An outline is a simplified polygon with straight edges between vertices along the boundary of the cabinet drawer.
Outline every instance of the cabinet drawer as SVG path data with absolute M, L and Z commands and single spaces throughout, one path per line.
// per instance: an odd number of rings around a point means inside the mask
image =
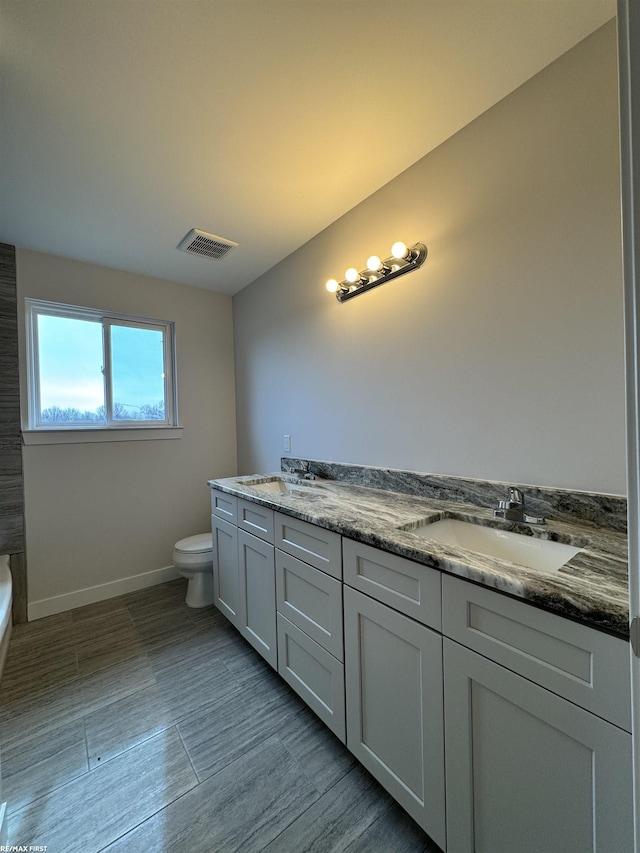
M 337 580 L 286 553 L 276 549 L 276 590 L 277 610 L 339 660 L 343 662 L 342 591 L 342 584 Z
M 343 538 L 343 560 L 344 582 L 350 586 L 439 631 L 441 627 L 441 573 L 426 566 L 349 539 Z
M 448 575 L 443 575 L 443 633 L 447 636 L 626 730 L 631 731 L 631 704 L 628 644 L 622 640 Z
M 238 498 L 237 521 L 238 528 L 246 531 L 272 544 L 274 541 L 274 511 L 259 504 L 243 499 Z
M 342 579 L 341 540 L 340 535 L 310 523 L 275 512 L 275 543 L 276 547 L 292 555 L 340 580 Z
M 277 616 L 278 638 L 278 672 L 343 743 L 345 742 L 345 714 L 344 667 L 341 663 L 278 612 Z
M 211 495 L 212 507 L 212 514 L 218 517 L 235 524 L 237 517 L 237 498 L 217 489 L 212 489 Z

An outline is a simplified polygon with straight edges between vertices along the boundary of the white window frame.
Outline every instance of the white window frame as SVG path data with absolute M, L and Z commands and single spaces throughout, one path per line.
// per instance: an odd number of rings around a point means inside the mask
M 118 430 L 160 430 L 177 427 L 178 421 L 175 352 L 175 330 L 173 322 L 120 314 L 101 310 L 35 299 L 25 298 L 25 309 L 27 360 L 27 379 L 28 431 L 40 433 L 61 432 L 114 432 Z M 38 317 L 42 315 L 97 322 L 102 326 L 103 356 L 103 375 L 106 423 L 43 423 L 40 419 L 41 409 L 39 371 Z M 112 419 L 113 401 L 111 367 L 111 329 L 114 325 L 159 331 L 163 332 L 164 366 L 165 420 Z

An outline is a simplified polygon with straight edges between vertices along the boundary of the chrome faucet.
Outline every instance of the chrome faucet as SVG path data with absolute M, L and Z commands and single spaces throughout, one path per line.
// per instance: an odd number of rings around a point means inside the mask
M 540 517 L 530 516 L 525 513 L 525 498 L 523 492 L 518 488 L 514 487 L 510 487 L 508 493 L 508 500 L 498 500 L 498 508 L 493 510 L 494 517 L 501 518 L 505 520 L 535 524 L 545 524 L 545 517 Z
M 312 480 L 316 480 L 316 475 L 310 472 L 310 465 L 309 461 L 300 461 L 300 467 L 292 467 L 289 469 L 289 473 L 302 479 Z

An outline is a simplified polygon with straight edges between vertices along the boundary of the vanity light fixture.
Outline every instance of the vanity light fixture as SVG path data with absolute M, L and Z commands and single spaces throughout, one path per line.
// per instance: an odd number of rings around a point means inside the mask
M 343 281 L 339 282 L 334 278 L 326 282 L 326 289 L 331 293 L 335 293 L 337 300 L 343 302 L 370 289 L 419 267 L 424 263 L 428 253 L 426 245 L 419 242 L 409 247 L 401 242 L 396 242 L 392 247 L 390 256 L 382 261 L 377 255 L 370 256 L 367 261 L 366 269 L 359 271 L 353 267 L 347 270 Z

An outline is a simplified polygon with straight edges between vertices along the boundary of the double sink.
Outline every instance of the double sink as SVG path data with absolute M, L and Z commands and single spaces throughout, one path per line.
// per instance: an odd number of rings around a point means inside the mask
M 560 569 L 581 551 L 581 547 L 486 525 L 480 520 L 475 520 L 432 516 L 415 522 L 400 525 L 395 529 L 410 533 L 420 538 L 501 560 L 517 566 L 545 573 L 553 573 Z M 321 483 L 311 480 L 303 480 L 294 476 L 274 475 L 269 477 L 238 480 L 237 485 L 242 488 L 246 487 L 266 495 L 280 495 L 300 493 L 322 487 Z

